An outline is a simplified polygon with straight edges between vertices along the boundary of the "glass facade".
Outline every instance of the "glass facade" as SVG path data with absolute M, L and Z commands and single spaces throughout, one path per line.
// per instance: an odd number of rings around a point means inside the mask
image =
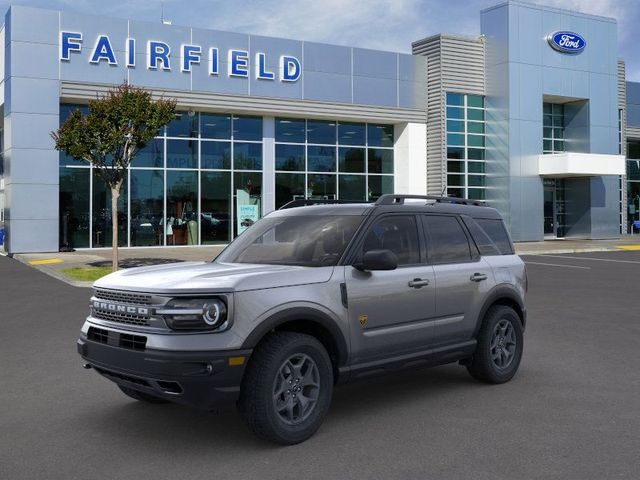
M 162 246 L 228 243 L 236 233 L 234 217 L 236 206 L 252 205 L 258 216 L 262 216 L 262 172 L 263 166 L 262 117 L 192 112 L 178 112 L 174 120 L 166 127 L 135 156 L 118 201 L 119 246 Z M 75 160 L 60 153 L 60 245 L 76 248 L 96 247 L 110 247 L 112 243 L 111 210 L 111 193 L 95 169 L 85 162 Z M 62 104 L 60 108 L 60 122 L 64 121 L 75 108 L 87 113 L 87 106 Z
M 565 151 L 565 120 L 564 105 L 560 104 L 544 103 L 543 106 L 543 154 L 561 153 Z
M 132 247 L 217 244 L 227 243 L 240 233 L 236 211 L 247 206 L 260 217 L 263 212 L 263 117 L 193 112 L 178 112 L 174 120 L 166 127 L 135 156 L 119 199 L 119 245 Z M 384 193 L 393 193 L 394 177 L 394 125 L 297 119 L 276 118 L 275 123 L 275 208 L 295 199 L 308 198 L 358 200 L 374 200 Z M 60 153 L 60 244 L 75 248 L 108 247 L 112 245 L 111 220 L 111 193 L 95 169 Z M 86 114 L 87 106 L 62 104 L 59 109 L 62 123 L 75 108 Z M 242 218 L 242 223 L 249 224 L 256 218 Z
M 484 96 L 447 92 L 446 97 L 446 140 L 447 162 L 447 196 L 484 200 L 486 184 L 485 169 L 485 117 Z
M 296 119 L 292 118 L 276 118 L 275 122 L 276 208 L 296 199 L 333 199 L 367 201 L 376 199 L 384 193 L 393 193 L 394 155 L 393 125 Z
M 629 228 L 629 232 L 631 232 L 631 226 L 634 221 L 640 221 L 640 140 L 629 140 L 627 143 L 627 193 L 627 221 Z M 635 232 L 639 231 L 636 228 Z

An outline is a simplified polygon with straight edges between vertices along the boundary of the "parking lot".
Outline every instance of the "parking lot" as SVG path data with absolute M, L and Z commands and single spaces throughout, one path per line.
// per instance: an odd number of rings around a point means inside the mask
M 474 382 L 463 367 L 455 365 L 405 372 L 337 388 L 327 421 L 313 439 L 293 447 L 278 447 L 258 441 L 247 431 L 236 412 L 204 413 L 172 405 L 145 405 L 124 397 L 116 387 L 93 372 L 83 370 L 74 345 L 87 308 L 90 290 L 72 287 L 4 256 L 0 259 L 0 479 L 112 479 L 147 478 L 234 479 L 246 478 L 391 479 L 637 479 L 640 471 L 640 256 L 640 251 L 524 256 L 529 272 L 528 319 L 523 360 L 519 374 L 508 385 L 490 386 Z

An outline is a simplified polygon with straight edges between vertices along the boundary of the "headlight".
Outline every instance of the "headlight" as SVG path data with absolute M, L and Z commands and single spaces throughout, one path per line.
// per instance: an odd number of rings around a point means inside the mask
M 157 314 L 162 315 L 170 328 L 176 330 L 215 330 L 223 328 L 227 322 L 227 308 L 225 302 L 221 299 L 217 298 L 203 299 L 183 299 L 178 298 L 170 300 L 162 309 L 156 311 Z

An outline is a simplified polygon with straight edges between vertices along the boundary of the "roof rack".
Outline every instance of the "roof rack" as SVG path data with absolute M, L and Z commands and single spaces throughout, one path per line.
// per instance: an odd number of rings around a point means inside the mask
M 427 200 L 431 200 L 437 203 L 443 203 L 478 206 L 488 206 L 484 202 L 470 199 L 453 197 L 445 197 L 422 195 L 400 194 L 384 194 L 379 197 L 375 204 L 378 205 L 385 205 L 404 204 L 407 199 Z
M 289 202 L 285 204 L 278 209 L 279 210 L 305 206 L 319 205 L 340 204 L 357 204 L 370 203 L 372 202 L 358 201 L 341 200 L 331 199 L 297 199 Z

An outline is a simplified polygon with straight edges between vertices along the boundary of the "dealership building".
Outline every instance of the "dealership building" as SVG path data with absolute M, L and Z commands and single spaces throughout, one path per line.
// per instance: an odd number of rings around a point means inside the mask
M 436 34 L 414 42 L 410 54 L 112 18 L 16 6 L 9 8 L 0 35 L 2 43 L 0 102 L 3 112 L 0 176 L 0 217 L 5 233 L 4 250 L 10 253 L 58 251 L 61 247 L 98 248 L 111 246 L 111 193 L 89 165 L 56 151 L 51 135 L 75 108 L 87 112 L 87 102 L 124 81 L 177 101 L 177 117 L 135 156 L 119 201 L 119 244 L 129 247 L 225 244 L 262 216 L 296 198 L 372 201 L 386 192 L 460 197 L 481 200 L 500 210 L 515 241 L 537 241 L 549 238 L 612 238 L 628 232 L 640 213 L 640 85 L 625 81 L 625 63 L 619 59 L 616 20 L 512 0 L 480 12 L 480 35 Z

